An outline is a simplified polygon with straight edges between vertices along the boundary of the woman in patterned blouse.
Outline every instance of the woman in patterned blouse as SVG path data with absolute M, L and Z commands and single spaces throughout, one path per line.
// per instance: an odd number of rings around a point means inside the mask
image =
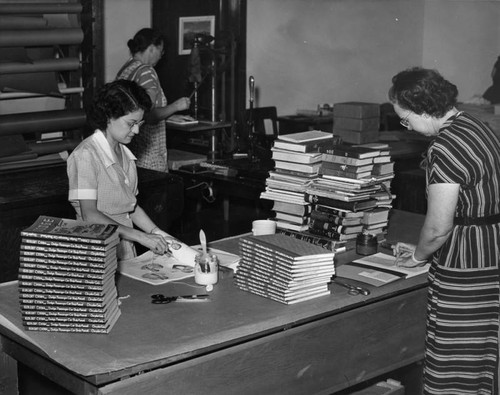
M 435 70 L 414 68 L 400 72 L 393 77 L 389 97 L 404 127 L 433 138 L 428 148 L 424 162 L 426 173 L 428 209 L 417 245 L 405 252 L 408 246 L 396 245 L 397 265 L 414 266 L 430 261 L 426 344 L 424 370 L 424 394 L 498 394 L 498 365 L 500 220 L 500 141 L 493 131 L 481 121 L 455 107 L 458 94 L 457 87 L 445 79 Z
M 127 44 L 131 53 L 131 57 L 120 70 L 117 74 L 117 79 L 125 79 L 134 81 L 146 90 L 153 104 L 152 110 L 145 114 L 145 123 L 141 128 L 141 132 L 133 141 L 130 148 L 137 158 L 137 166 L 158 171 L 168 171 L 167 160 L 166 131 L 165 119 L 177 112 L 188 109 L 191 103 L 189 98 L 183 97 L 168 105 L 167 100 L 154 67 L 164 54 L 164 39 L 159 33 L 149 28 L 144 28 L 135 34 L 134 38 L 129 40 Z

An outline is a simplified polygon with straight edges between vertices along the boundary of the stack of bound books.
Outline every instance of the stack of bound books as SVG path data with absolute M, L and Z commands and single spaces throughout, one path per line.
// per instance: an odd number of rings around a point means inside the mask
M 21 232 L 19 283 L 19 293 L 23 322 L 27 330 L 63 332 L 108 333 L 121 315 L 115 281 L 115 275 L 117 268 L 116 248 L 119 241 L 116 225 L 106 224 L 93 224 L 67 219 L 45 216 L 40 216 L 31 226 Z
M 276 139 L 272 148 L 272 158 L 275 163 L 275 169 L 269 172 L 269 176 L 266 181 L 266 190 L 261 194 L 261 198 L 274 201 L 275 218 L 278 228 L 300 231 L 307 229 L 309 220 L 310 204 L 304 200 L 304 192 L 311 181 L 317 177 L 322 160 L 322 155 L 319 151 L 321 147 L 333 147 L 334 142 L 332 133 L 321 131 L 314 130 L 310 131 L 281 135 Z
M 240 239 L 239 245 L 241 260 L 235 278 L 235 283 L 238 288 L 285 304 L 292 304 L 330 294 L 328 284 L 335 273 L 334 259 L 335 253 L 302 240 L 296 240 L 281 234 L 258 236 L 245 236 Z

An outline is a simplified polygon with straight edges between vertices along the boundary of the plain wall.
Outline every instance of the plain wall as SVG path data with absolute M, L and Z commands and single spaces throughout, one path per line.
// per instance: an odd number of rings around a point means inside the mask
M 318 104 L 355 100 L 378 102 L 387 102 L 387 93 L 392 75 L 403 69 L 415 65 L 436 68 L 459 87 L 461 101 L 484 92 L 491 82 L 490 71 L 500 51 L 500 1 L 496 0 L 247 0 L 247 76 L 254 76 L 256 84 L 256 106 L 276 105 L 279 115 L 292 114 L 298 109 L 316 109 Z M 107 81 L 114 79 L 116 73 L 129 56 L 126 42 L 137 30 L 151 24 L 151 0 L 105 0 L 105 77 Z
M 104 63 L 105 71 L 104 76 L 106 83 L 115 79 L 117 73 L 130 56 L 129 50 L 127 46 L 127 41 L 133 37 L 137 31 L 145 27 L 151 27 L 151 4 L 150 0 L 104 0 Z
M 248 4 L 247 73 L 255 77 L 259 106 L 276 105 L 279 115 L 292 114 L 298 109 L 315 109 L 318 104 L 355 100 L 379 102 L 387 101 L 387 93 L 392 75 L 407 67 L 417 65 L 436 68 L 459 87 L 461 101 L 468 99 L 474 94 L 481 94 L 489 86 L 491 69 L 499 51 L 499 1 L 462 0 L 249 0 Z

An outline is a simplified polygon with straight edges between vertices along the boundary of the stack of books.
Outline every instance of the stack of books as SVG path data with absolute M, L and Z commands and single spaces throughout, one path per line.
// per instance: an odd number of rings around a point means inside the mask
M 334 103 L 333 112 L 334 126 L 333 130 L 334 134 L 340 136 L 344 142 L 358 144 L 373 142 L 379 140 L 380 118 L 380 106 L 376 103 L 352 102 Z
M 278 136 L 274 143 L 272 149 L 272 158 L 275 163 L 275 169 L 269 172 L 269 176 L 266 181 L 266 190 L 261 194 L 261 198 L 275 201 L 273 209 L 278 228 L 300 231 L 307 229 L 309 220 L 310 206 L 304 199 L 305 190 L 311 181 L 317 177 L 322 161 L 322 155 L 319 151 L 320 147 L 332 147 L 334 143 L 332 133 L 314 130 Z
M 380 242 L 384 240 L 388 222 L 388 216 L 394 196 L 390 191 L 390 183 L 394 175 L 392 170 L 381 173 L 379 165 L 393 165 L 388 145 L 376 143 L 359 145 L 340 144 L 332 148 L 323 149 L 323 160 L 320 170 L 320 176 L 308 185 L 304 199 L 314 205 L 311 212 L 308 232 L 323 238 L 346 241 L 346 249 L 354 248 L 356 236 L 363 231 L 376 235 Z M 377 172 L 373 171 L 377 165 Z
M 245 236 L 240 239 L 239 245 L 241 260 L 235 277 L 235 283 L 238 288 L 285 304 L 292 304 L 330 294 L 328 284 L 335 273 L 334 258 L 336 253 L 304 241 L 294 239 L 281 234 L 258 236 Z
M 20 300 L 23 323 L 28 330 L 58 332 L 109 333 L 121 314 L 115 282 L 115 275 L 117 268 L 116 250 L 119 240 L 116 224 L 94 224 L 68 219 L 45 216 L 40 216 L 32 225 L 21 232 L 20 265 L 18 279 Z

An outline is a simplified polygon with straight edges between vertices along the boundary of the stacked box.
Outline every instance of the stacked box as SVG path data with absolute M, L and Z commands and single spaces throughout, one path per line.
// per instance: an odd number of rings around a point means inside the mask
M 379 137 L 380 121 L 380 106 L 376 103 L 354 102 L 345 102 L 341 103 L 336 103 L 333 110 L 334 126 L 333 130 L 335 135 L 340 136 L 344 142 L 356 144 L 368 143 L 377 141 Z

